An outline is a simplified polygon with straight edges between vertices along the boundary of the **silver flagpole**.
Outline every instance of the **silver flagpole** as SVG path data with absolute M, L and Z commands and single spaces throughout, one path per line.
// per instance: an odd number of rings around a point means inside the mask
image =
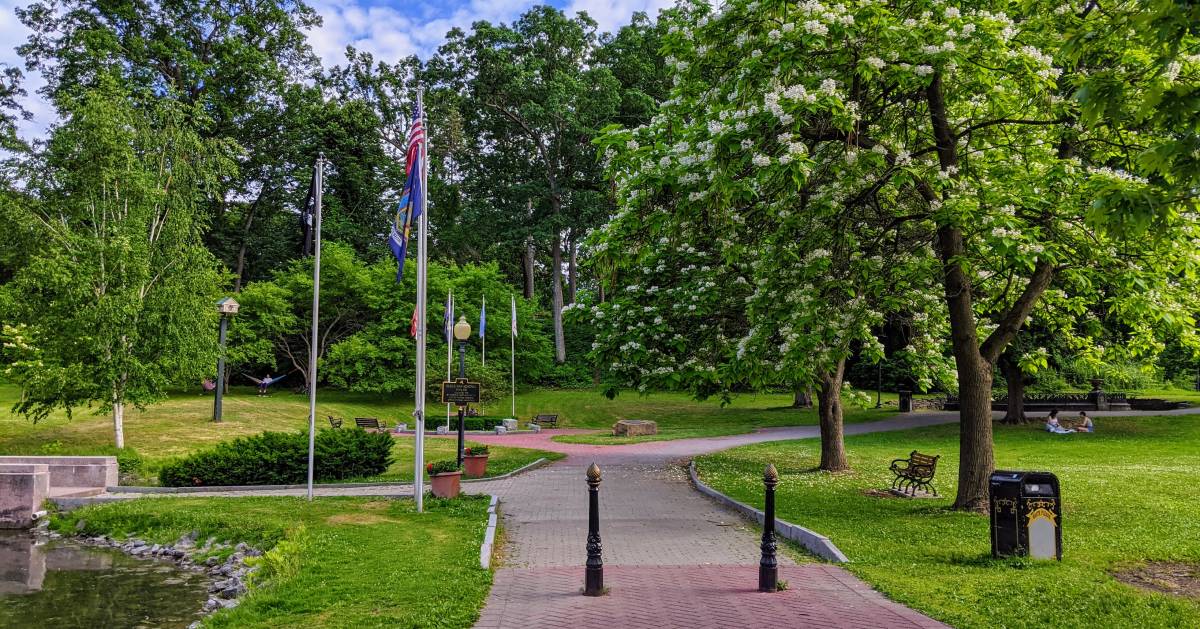
M 485 333 L 486 325 L 486 295 L 483 295 L 482 302 L 482 313 L 484 313 L 481 318 L 480 334 L 481 342 L 481 365 L 486 366 L 486 337 Z
M 515 421 L 517 417 L 515 410 L 515 353 L 516 321 L 515 295 L 510 295 L 511 303 L 510 342 L 510 357 L 512 380 L 512 417 Z
M 419 238 L 417 289 L 417 331 L 416 409 L 414 413 L 416 419 L 414 489 L 414 494 L 418 513 L 423 512 L 424 476 L 424 429 L 426 388 L 425 384 L 426 370 L 426 267 L 428 220 L 427 205 L 428 192 L 427 185 L 427 159 L 429 128 L 425 124 L 425 114 L 423 106 L 423 88 L 419 88 L 417 95 L 417 106 L 421 113 L 425 136 L 420 156 L 419 173 L 421 192 L 420 196 L 421 212 L 418 228 Z
M 320 152 L 316 166 L 314 205 L 315 237 L 314 256 L 312 321 L 309 360 L 309 430 L 307 480 L 307 499 L 312 502 L 313 496 L 315 429 L 318 331 L 321 241 L 322 201 L 324 155 Z
M 448 336 L 446 340 L 447 342 L 447 372 L 446 381 L 450 381 L 453 357 L 453 347 L 452 336 Z M 451 291 L 447 296 L 450 304 L 450 324 L 452 327 L 455 321 L 454 312 L 454 299 Z M 446 408 L 446 430 L 449 431 L 452 404 L 447 403 Z

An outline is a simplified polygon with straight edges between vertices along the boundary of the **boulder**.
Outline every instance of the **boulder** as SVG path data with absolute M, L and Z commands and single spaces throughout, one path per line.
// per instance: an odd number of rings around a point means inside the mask
M 657 426 L 656 422 L 648 420 L 642 420 L 624 419 L 615 423 L 613 427 L 613 436 L 624 436 L 630 437 L 637 436 L 653 435 L 657 434 Z

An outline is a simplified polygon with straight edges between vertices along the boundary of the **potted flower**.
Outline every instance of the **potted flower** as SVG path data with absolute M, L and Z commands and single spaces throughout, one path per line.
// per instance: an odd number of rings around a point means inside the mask
M 464 466 L 466 476 L 475 478 L 479 478 L 485 476 L 488 457 L 488 446 L 472 446 L 464 449 Z
M 458 496 L 460 492 L 460 478 L 462 474 L 455 461 L 448 460 L 429 463 L 426 470 L 431 480 L 431 490 L 434 496 L 441 498 L 453 498 Z

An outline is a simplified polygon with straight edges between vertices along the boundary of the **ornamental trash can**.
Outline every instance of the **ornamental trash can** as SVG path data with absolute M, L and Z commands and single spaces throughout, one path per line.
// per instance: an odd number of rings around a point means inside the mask
M 1061 534 L 1062 518 L 1060 488 L 1057 476 L 1048 472 L 997 471 L 990 476 L 990 507 L 991 541 L 993 557 L 1027 556 L 1039 559 L 1062 559 L 1062 541 Z
M 898 390 L 899 400 L 899 412 L 906 413 L 913 411 L 913 395 L 912 391 L 906 390 Z

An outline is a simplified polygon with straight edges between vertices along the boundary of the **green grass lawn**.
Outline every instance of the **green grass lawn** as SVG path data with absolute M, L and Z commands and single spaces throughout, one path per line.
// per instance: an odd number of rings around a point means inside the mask
M 307 429 L 308 397 L 280 390 L 265 397 L 256 396 L 252 388 L 235 388 L 223 400 L 223 422 L 211 422 L 213 398 L 192 393 L 176 393 L 163 402 L 149 406 L 143 411 L 128 409 L 125 425 L 126 445 L 141 454 L 144 466 L 133 475 L 125 474 L 124 483 L 157 484 L 157 471 L 166 460 L 202 449 L 221 441 L 265 431 L 290 431 Z M 0 383 L 0 455 L 70 455 L 113 454 L 111 421 L 108 416 L 99 416 L 79 408 L 69 420 L 64 412 L 57 412 L 37 424 L 8 411 L 18 398 L 19 390 L 16 386 Z M 356 416 L 376 417 L 392 426 L 399 421 L 411 421 L 412 401 L 380 396 L 331 391 L 320 393 L 318 408 L 318 427 L 327 426 L 326 414 L 341 417 L 350 425 Z M 553 459 L 561 455 L 537 450 L 496 446 L 490 448 L 488 475 L 508 473 L 541 457 Z M 406 481 L 412 478 L 414 440 L 410 437 L 397 437 L 393 451 L 394 463 L 382 476 L 353 480 Z M 426 442 L 426 461 L 454 458 L 455 440 L 428 436 Z
M 262 550 L 275 549 L 267 555 L 283 567 L 269 581 L 251 589 L 236 608 L 219 612 L 205 620 L 205 628 L 302 627 L 469 627 L 474 623 L 490 589 L 492 573 L 479 567 L 479 552 L 487 519 L 487 497 L 467 497 L 449 501 L 428 499 L 425 514 L 416 514 L 412 501 L 371 498 L 319 498 L 311 503 L 299 498 L 269 498 L 147 499 L 87 507 L 56 518 L 54 526 L 66 533 L 75 533 L 77 521 L 84 521 L 84 535 L 106 534 L 121 537 L 129 535 L 157 543 L 169 543 L 194 530 L 226 542 L 246 542 Z
M 611 400 L 593 392 L 579 392 L 573 396 L 562 396 L 560 392 L 534 391 L 524 397 L 518 394 L 518 408 L 525 404 L 533 413 L 558 413 L 561 427 L 601 429 L 604 433 L 556 436 L 554 440 L 559 442 L 610 445 L 646 441 L 719 436 L 751 432 L 757 428 L 777 426 L 816 425 L 817 417 L 815 409 L 793 409 L 791 394 L 744 394 L 734 398 L 731 404 L 723 407 L 717 399 L 701 402 L 684 393 L 656 393 L 641 395 L 634 392 L 626 392 Z M 644 419 L 657 421 L 659 434 L 645 437 L 612 437 L 610 429 L 618 419 Z M 847 405 L 845 418 L 847 422 L 871 421 L 885 418 L 895 413 L 895 394 L 884 394 L 885 407 L 881 409 L 862 409 Z M 889 399 L 894 403 L 891 407 L 885 406 Z
M 1047 470 L 1057 474 L 1062 484 L 1064 561 L 991 560 L 987 516 L 949 511 L 950 499 L 912 500 L 868 497 L 863 491 L 888 487 L 892 477 L 887 464 L 915 449 L 942 455 L 936 483 L 943 496 L 954 496 L 957 464 L 957 426 L 948 426 L 851 437 L 846 439 L 852 472 L 833 475 L 813 471 L 820 457 L 816 440 L 756 444 L 702 457 L 696 462 L 705 481 L 734 497 L 762 507 L 761 470 L 769 461 L 779 467 L 778 516 L 827 535 L 852 560 L 846 567 L 892 598 L 957 627 L 1165 627 L 1200 626 L 1200 601 L 1139 590 L 1115 580 L 1109 571 L 1156 560 L 1200 563 L 1200 417 L 1099 418 L 1097 434 L 1048 435 L 1036 426 L 996 427 L 996 458 L 999 469 Z

